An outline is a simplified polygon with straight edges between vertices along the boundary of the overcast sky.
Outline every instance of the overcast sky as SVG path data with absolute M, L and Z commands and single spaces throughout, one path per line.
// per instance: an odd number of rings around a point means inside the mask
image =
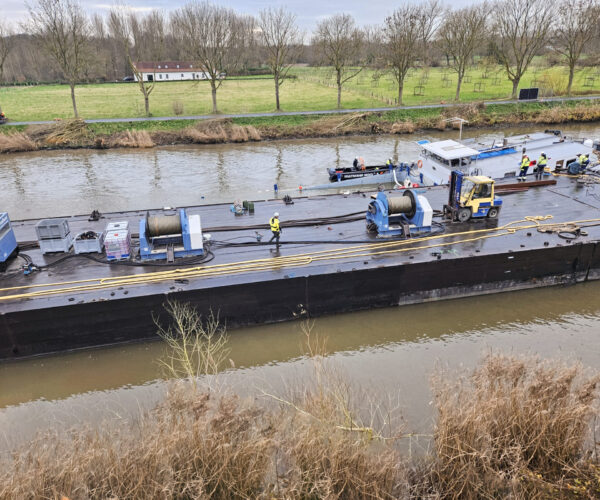
M 360 25 L 379 24 L 400 3 L 387 0 L 288 0 L 283 2 L 279 1 L 249 0 L 223 0 L 214 2 L 222 5 L 231 7 L 240 12 L 255 15 L 260 10 L 269 6 L 285 6 L 297 15 L 299 24 L 303 30 L 311 31 L 317 21 L 335 13 L 342 12 L 352 14 Z M 20 22 L 27 18 L 26 0 L 0 0 L 0 20 L 7 19 L 12 22 Z M 122 2 L 139 11 L 147 11 L 157 8 L 167 12 L 184 4 L 187 0 L 130 0 Z M 114 4 L 113 0 L 79 0 L 89 13 L 95 12 L 104 13 Z M 453 6 L 462 6 L 479 0 L 448 0 Z M 35 0 L 30 0 L 30 3 L 35 4 Z

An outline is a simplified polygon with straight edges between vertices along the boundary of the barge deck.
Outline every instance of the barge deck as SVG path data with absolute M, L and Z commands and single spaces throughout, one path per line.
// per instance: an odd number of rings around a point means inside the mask
M 581 187 L 572 179 L 560 177 L 557 184 L 506 195 L 499 219 L 444 224 L 443 232 L 417 239 L 398 240 L 378 239 L 366 232 L 364 217 L 372 192 L 296 198 L 290 206 L 279 200 L 256 201 L 254 215 L 235 216 L 227 204 L 187 207 L 188 214 L 199 214 L 206 232 L 212 233 L 211 261 L 198 264 L 159 267 L 101 263 L 84 257 L 43 256 L 37 247 L 24 251 L 36 264 L 51 266 L 27 276 L 15 271 L 0 275 L 0 360 L 96 346 L 156 338 L 156 319 L 166 319 L 165 302 L 170 299 L 193 304 L 201 314 L 215 313 L 229 327 L 291 320 L 305 314 L 313 317 L 370 308 L 392 306 L 560 284 L 571 284 L 600 278 L 600 188 L 597 183 Z M 67 218 L 72 231 L 103 230 L 107 222 L 128 221 L 136 229 L 145 211 L 106 213 L 98 222 L 89 222 L 87 215 Z M 278 210 L 283 230 L 280 249 L 263 243 L 271 236 L 266 221 Z M 34 241 L 36 220 L 13 221 L 13 226 L 18 242 Z M 446 185 L 417 190 L 426 196 L 434 209 L 441 209 L 447 198 Z M 559 235 L 556 230 L 572 230 L 564 223 L 575 223 L 584 230 L 578 237 L 569 232 Z M 309 225 L 285 226 L 289 220 L 309 220 Z M 256 226 L 264 237 L 262 245 L 256 242 Z

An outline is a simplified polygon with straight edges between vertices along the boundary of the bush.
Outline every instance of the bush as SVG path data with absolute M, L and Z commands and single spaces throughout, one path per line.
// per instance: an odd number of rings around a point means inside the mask
M 173 101 L 172 106 L 173 112 L 175 116 L 179 116 L 183 115 L 184 111 L 184 103 L 178 100 L 174 100 L 176 101 Z

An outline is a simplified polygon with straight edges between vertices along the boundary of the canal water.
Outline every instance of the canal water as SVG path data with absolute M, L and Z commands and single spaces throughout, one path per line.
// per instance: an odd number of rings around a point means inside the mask
M 492 352 L 548 357 L 581 362 L 587 367 L 600 368 L 600 282 L 582 285 L 516 292 L 326 317 L 314 321 L 313 332 L 325 338 L 330 357 L 349 382 L 382 399 L 396 400 L 406 421 L 407 430 L 426 433 L 432 428 L 429 381 L 434 371 L 441 369 L 452 371 L 472 367 L 486 354 Z M 271 197 L 274 182 L 283 190 L 296 191 L 299 184 L 324 183 L 326 166 L 350 162 L 357 154 L 375 162 L 392 155 L 402 159 L 416 155 L 415 136 L 393 137 L 386 136 L 194 147 L 188 146 L 151 150 L 71 151 L 0 156 L 1 210 L 7 210 L 13 218 L 41 217 L 101 210 L 123 210 L 168 205 L 172 206 Z M 161 342 L 147 342 L 0 364 L 0 450 L 9 448 L 48 428 L 134 416 L 159 401 L 168 383 L 160 362 L 165 353 Z M 261 391 L 280 392 L 303 384 L 310 371 L 310 361 L 304 356 L 302 344 L 305 321 L 229 331 L 232 366 L 224 375 L 239 394 L 260 395 Z M 599 124 L 571 128 L 569 133 L 583 137 L 600 137 Z M 497 134 L 486 134 L 493 138 L 522 130 L 505 130 Z M 427 138 L 456 137 L 454 132 Z

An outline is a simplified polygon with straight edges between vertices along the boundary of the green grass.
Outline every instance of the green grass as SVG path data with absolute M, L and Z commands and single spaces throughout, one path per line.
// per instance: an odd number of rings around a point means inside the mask
M 440 67 L 426 70 L 418 69 L 411 70 L 405 82 L 403 97 L 403 105 L 411 105 L 450 102 L 454 100 L 457 80 L 455 72 L 448 68 Z M 466 75 L 468 81 L 464 81 L 461 88 L 461 102 L 510 98 L 512 90 L 512 84 L 506 77 L 500 66 L 490 68 L 476 67 L 469 69 Z M 396 105 L 398 86 L 391 74 L 382 74 L 379 78 L 374 70 L 363 70 L 358 76 L 348 82 L 344 87 L 345 91 L 363 95 L 370 98 L 379 100 L 380 106 Z M 565 93 L 567 83 L 567 68 L 563 66 L 548 68 L 533 65 L 522 79 L 520 87 L 537 86 L 545 86 L 539 82 L 545 78 L 546 84 L 552 88 L 555 94 Z M 584 68 L 576 70 L 573 86 L 573 93 L 600 92 L 600 72 L 595 68 Z M 301 79 L 326 86 L 335 86 L 333 68 L 296 67 L 293 72 Z M 586 80 L 590 77 L 595 79 L 593 86 L 586 86 Z M 422 95 L 415 95 L 415 88 L 422 84 Z M 481 84 L 481 91 L 475 91 L 477 84 Z M 486 72 L 488 77 L 483 77 Z
M 14 121 L 43 120 L 72 117 L 72 111 L 69 88 L 66 84 L 29 87 L 0 87 L 0 102 L 8 117 Z M 136 83 L 84 85 L 76 87 L 77 102 L 80 116 L 84 118 L 120 118 L 145 116 L 143 98 Z M 274 86 L 272 79 L 236 80 L 225 81 L 217 94 L 219 111 L 223 113 L 249 113 L 275 111 Z M 150 98 L 152 116 L 173 116 L 173 101 L 181 101 L 184 105 L 184 114 L 189 115 L 211 114 L 212 108 L 210 86 L 208 82 L 162 82 L 157 84 Z M 331 109 L 336 107 L 336 91 L 325 86 L 298 80 L 288 80 L 281 88 L 282 107 L 287 111 Z M 348 107 L 372 107 L 382 104 L 377 100 L 350 92 L 345 95 L 344 104 Z
M 64 84 L 26 87 L 0 87 L 0 103 L 11 120 L 16 121 L 63 119 L 72 117 L 72 111 L 69 87 Z M 123 118 L 144 116 L 143 98 L 136 83 L 78 85 L 76 92 L 80 116 L 84 118 Z M 292 72 L 298 79 L 286 81 L 281 88 L 281 103 L 284 111 L 309 111 L 335 109 L 337 96 L 331 68 L 295 67 Z M 273 80 L 267 74 L 251 79 L 238 78 L 225 81 L 218 92 L 219 112 L 235 114 L 275 111 Z M 212 110 L 209 82 L 159 82 L 150 98 L 152 116 L 173 116 L 173 102 L 180 101 L 184 104 L 184 115 L 197 115 L 210 114 Z M 342 97 L 343 108 L 383 107 L 396 104 L 397 86 L 388 73 L 377 78 L 373 70 L 365 70 L 344 86 Z M 412 70 L 405 84 L 404 105 L 411 105 L 452 102 L 455 90 L 456 76 L 451 70 L 444 68 L 431 68 L 423 85 L 423 96 L 414 96 L 414 89 L 424 77 L 424 70 Z M 488 78 L 482 78 L 484 68 L 472 68 L 467 75 L 472 81 L 463 84 L 461 101 L 504 99 L 510 97 L 511 85 L 498 66 L 488 70 Z M 549 69 L 534 67 L 523 77 L 522 86 L 530 86 L 534 80 L 545 76 L 558 94 L 566 85 L 566 68 L 559 66 Z M 595 68 L 584 68 L 577 71 L 573 89 L 577 93 L 600 92 L 600 76 Z M 587 77 L 596 77 L 594 87 L 585 86 Z M 481 82 L 483 92 L 474 92 L 474 86 Z M 125 124 L 123 128 L 139 128 L 134 124 Z M 156 127 L 163 130 L 171 126 L 163 124 Z M 451 81 L 448 85 L 444 83 L 443 74 Z M 294 124 L 287 117 L 282 124 Z

